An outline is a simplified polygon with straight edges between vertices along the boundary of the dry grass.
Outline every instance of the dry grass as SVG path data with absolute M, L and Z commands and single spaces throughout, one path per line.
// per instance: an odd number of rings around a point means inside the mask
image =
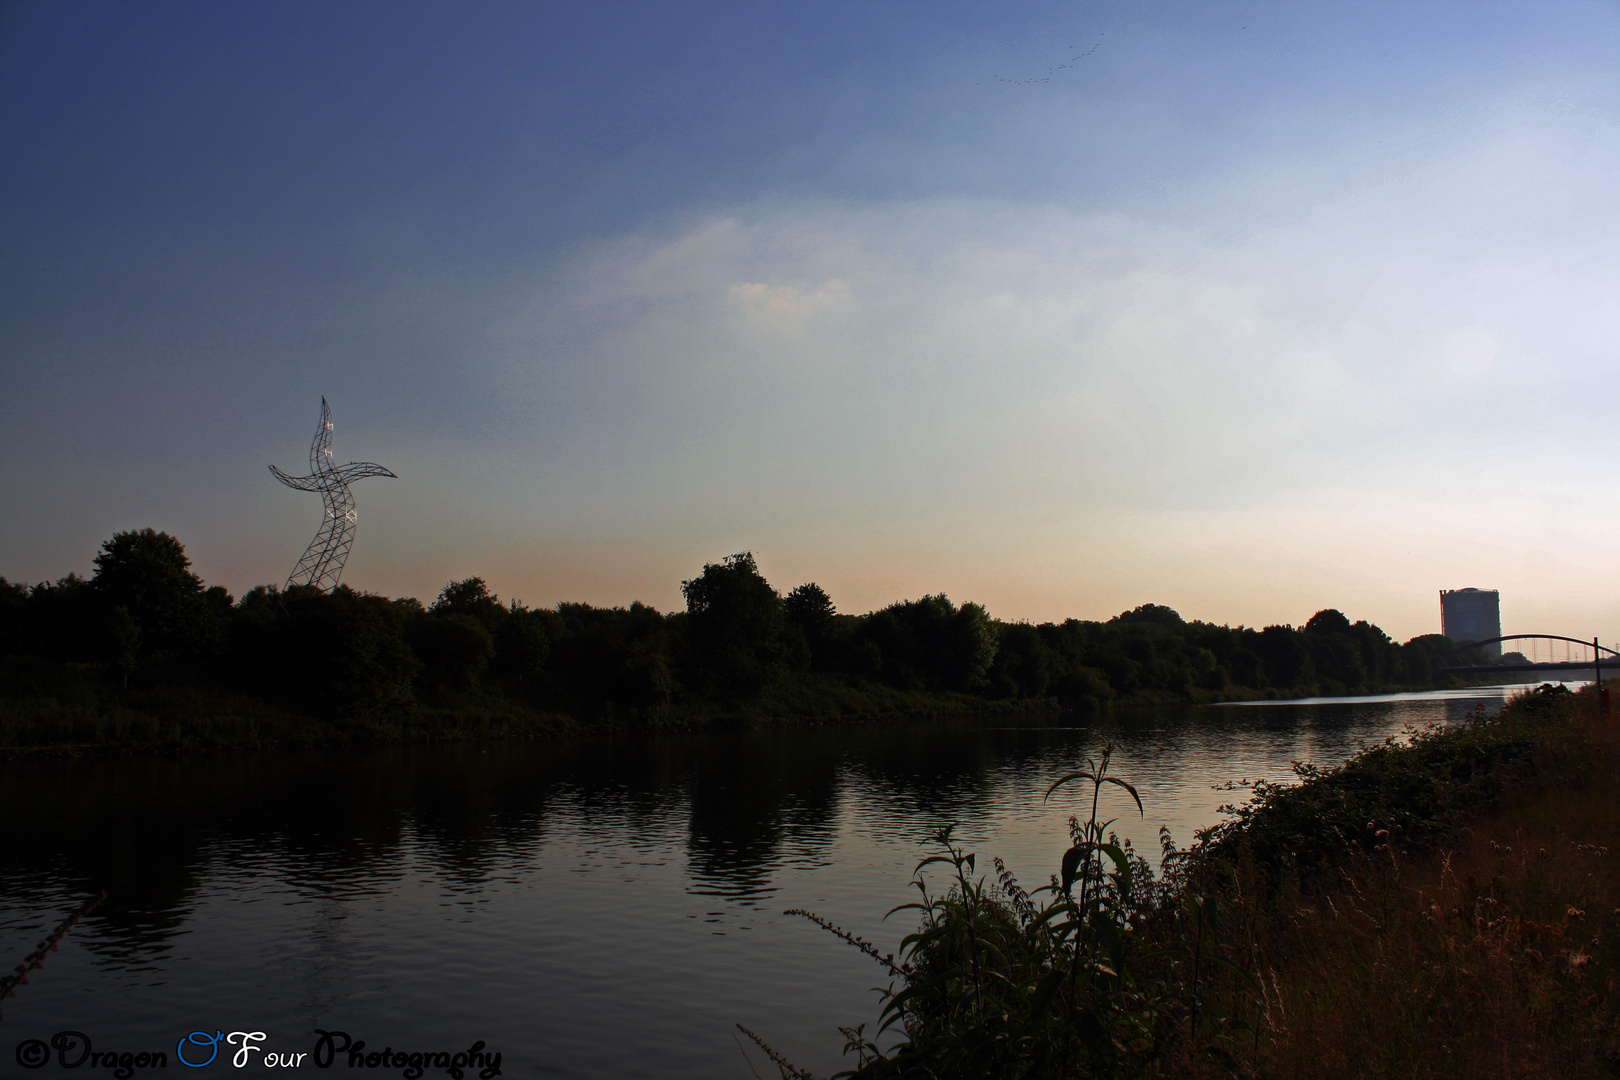
M 1308 891 L 1284 890 L 1279 902 L 1252 906 L 1243 920 L 1264 999 L 1244 995 L 1258 1030 L 1237 1072 L 1274 1078 L 1601 1077 L 1620 1075 L 1620 1041 L 1615 984 L 1620 946 L 1620 781 L 1611 765 L 1620 747 L 1615 727 L 1587 721 L 1539 748 L 1535 773 L 1512 797 L 1503 813 L 1475 824 L 1449 843 L 1415 858 L 1400 854 L 1387 842 Z M 1206 1060 L 1186 1063 L 1197 1075 L 1232 1075 Z M 1595 706 L 1589 693 L 1573 705 L 1589 715 Z

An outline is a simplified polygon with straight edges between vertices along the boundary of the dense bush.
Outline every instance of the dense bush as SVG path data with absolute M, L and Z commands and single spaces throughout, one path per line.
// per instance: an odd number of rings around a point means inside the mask
M 1572 693 L 1561 685 L 1547 684 L 1522 696 L 1504 717 L 1489 718 L 1479 709 L 1460 724 L 1417 732 L 1402 741 L 1393 737 L 1329 771 L 1305 762 L 1294 765 L 1300 784 L 1255 784 L 1247 804 L 1229 808 L 1233 814 L 1208 836 L 1210 850 L 1230 859 L 1250 858 L 1273 875 L 1313 874 L 1349 847 L 1373 848 L 1391 834 L 1406 843 L 1421 843 L 1454 830 L 1461 822 L 1493 810 L 1530 765 L 1533 750 L 1545 740 L 1545 722 L 1563 722 Z

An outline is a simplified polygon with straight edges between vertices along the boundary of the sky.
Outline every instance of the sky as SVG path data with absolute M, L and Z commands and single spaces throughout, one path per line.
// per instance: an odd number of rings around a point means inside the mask
M 1329 606 L 1404 638 L 1439 631 L 1439 589 L 1501 589 L 1504 632 L 1620 637 L 1620 5 L 1589 3 L 409 3 L 10 3 L 0 7 L 0 528 L 0 576 L 30 583 L 80 572 L 114 531 L 151 526 L 179 536 L 203 579 L 235 592 L 284 580 L 321 520 L 316 497 L 278 485 L 266 466 L 302 473 L 323 395 L 333 408 L 336 461 L 377 461 L 398 475 L 356 483 L 360 525 L 345 584 L 428 600 L 447 582 L 478 574 L 508 600 L 681 607 L 680 580 L 745 549 L 779 590 L 816 580 L 847 613 L 940 591 L 1010 620 L 1104 619 L 1148 601 L 1218 624 L 1299 624 Z

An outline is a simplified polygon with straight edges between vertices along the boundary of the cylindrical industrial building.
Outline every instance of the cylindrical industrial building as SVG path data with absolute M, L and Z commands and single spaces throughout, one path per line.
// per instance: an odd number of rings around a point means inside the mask
M 1501 636 L 1499 591 L 1465 588 L 1457 590 L 1442 590 L 1440 594 L 1442 617 L 1442 634 L 1454 642 L 1483 641 Z M 1481 650 L 1495 658 L 1501 657 L 1501 644 L 1497 641 Z

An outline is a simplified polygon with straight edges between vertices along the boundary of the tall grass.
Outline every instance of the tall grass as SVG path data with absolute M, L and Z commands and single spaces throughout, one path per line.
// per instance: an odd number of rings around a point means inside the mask
M 1164 832 L 1158 875 L 1099 817 L 1106 793 L 1137 794 L 1110 770 L 1110 748 L 1051 787 L 1083 784 L 1088 815 L 1071 819 L 1068 843 L 1048 884 L 1027 891 L 997 859 L 992 880 L 945 828 L 913 877 L 919 899 L 891 911 L 918 919 L 894 956 L 801 911 L 884 966 L 890 978 L 873 1031 L 862 1025 L 841 1029 L 854 1064 L 839 1078 L 886 1078 L 1611 1076 L 1620 1073 L 1620 1020 L 1614 996 L 1620 949 L 1620 787 L 1611 764 L 1615 733 L 1592 719 L 1592 697 L 1544 687 L 1514 700 L 1498 717 L 1471 716 L 1466 722 L 1373 746 L 1334 770 L 1300 766 L 1298 784 L 1266 786 L 1188 851 L 1178 851 Z M 808 1077 L 750 1033 L 788 1076 Z M 945 891 L 933 891 L 927 871 L 945 870 Z
M 1613 766 L 1617 733 L 1606 723 L 1593 722 L 1593 696 L 1541 693 L 1518 700 L 1499 721 L 1503 731 L 1535 734 L 1528 751 L 1505 765 L 1500 792 L 1449 831 L 1430 830 L 1420 842 L 1381 827 L 1316 879 L 1283 877 L 1275 901 L 1244 913 L 1262 947 L 1257 963 L 1265 990 L 1266 1032 L 1249 1067 L 1255 1075 L 1280 1077 L 1607 1077 L 1620 1073 L 1620 1020 L 1614 988 L 1620 965 L 1620 787 Z M 1483 733 L 1459 733 L 1460 744 Z

